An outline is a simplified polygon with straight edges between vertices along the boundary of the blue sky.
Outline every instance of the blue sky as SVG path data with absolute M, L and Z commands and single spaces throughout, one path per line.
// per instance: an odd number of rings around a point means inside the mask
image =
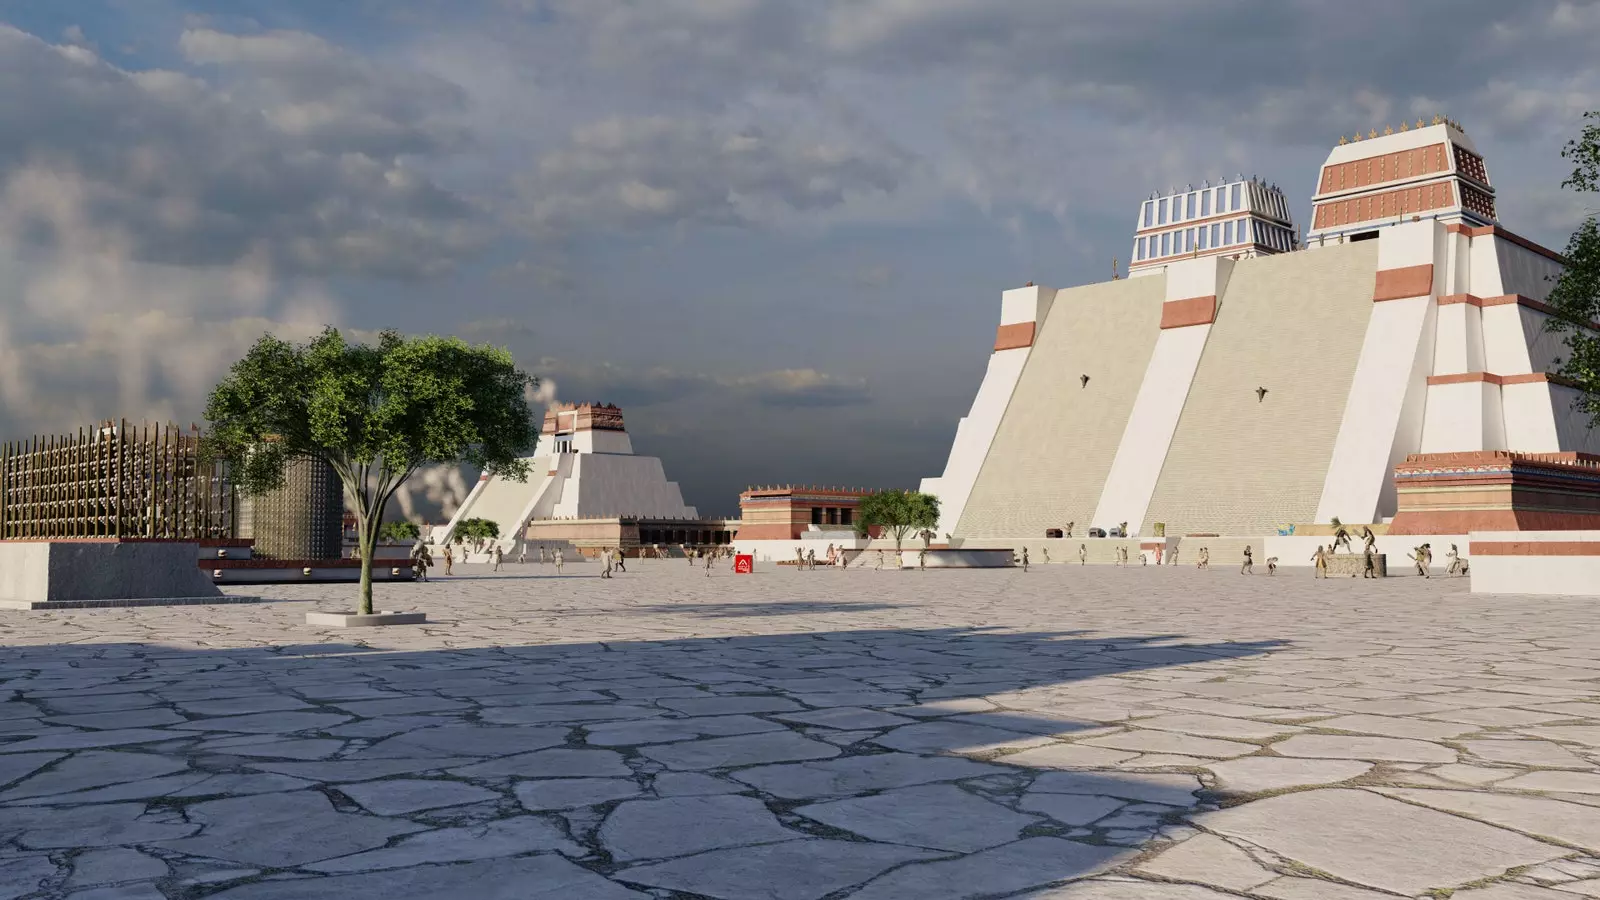
M 984 369 L 1002 290 L 1030 280 L 1062 287 L 1107 278 L 1114 257 L 1126 260 L 1135 207 L 1151 190 L 1244 172 L 1279 182 L 1304 221 L 1317 167 L 1340 135 L 1441 112 L 1463 123 L 1486 156 L 1506 227 L 1557 246 L 1595 202 L 1560 190 L 1562 145 L 1600 94 L 1600 2 L 1452 0 L 1175 4 L 1160 0 L 319 0 L 0 0 L 0 430 L 13 437 L 119 415 L 197 419 L 208 386 L 259 333 L 306 334 L 322 326 L 452 333 L 509 346 L 557 399 L 621 403 L 640 451 L 658 456 L 703 512 L 731 513 L 745 484 L 782 482 L 908 485 L 937 472 Z

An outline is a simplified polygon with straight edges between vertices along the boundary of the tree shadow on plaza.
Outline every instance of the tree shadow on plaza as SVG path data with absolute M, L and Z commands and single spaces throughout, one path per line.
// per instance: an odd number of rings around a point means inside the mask
M 880 602 L 818 601 L 798 601 L 783 601 L 730 603 L 699 603 L 693 602 L 669 603 L 632 607 L 635 611 L 653 613 L 675 613 L 707 618 L 732 618 L 752 616 L 758 617 L 823 613 L 850 613 L 880 611 L 903 608 L 904 604 Z
M 510 747 L 521 730 L 567 728 L 567 747 L 600 747 L 677 770 L 722 775 L 792 823 L 795 811 L 805 820 L 796 837 L 826 836 L 835 826 L 806 816 L 807 804 L 948 782 L 979 803 L 994 802 L 1035 819 L 995 851 L 993 871 L 979 893 L 1006 894 L 1082 876 L 1120 861 L 1139 848 L 1111 846 L 1107 835 L 1154 834 L 1202 800 L 1170 775 L 1164 780 L 1126 771 L 1053 769 L 1006 759 L 1044 743 L 1119 724 L 1117 691 L 1074 691 L 1074 685 L 1132 686 L 1124 679 L 1182 666 L 1205 666 L 1206 677 L 1224 674 L 1226 665 L 1289 646 L 1286 641 L 1202 642 L 1172 634 L 1134 635 L 973 627 L 839 631 L 411 650 L 380 649 L 349 642 L 221 649 L 123 643 L 8 647 L 0 657 L 0 694 L 38 708 L 38 738 L 30 735 L 26 717 L 9 719 L 0 735 L 0 760 L 63 731 L 47 717 L 72 714 L 70 699 L 133 690 L 189 720 L 138 736 L 142 742 L 102 748 L 186 756 L 193 752 L 176 741 L 262 733 L 260 695 L 283 695 L 298 716 L 283 715 L 295 752 L 277 760 L 258 743 L 243 757 L 215 747 L 187 762 L 217 773 L 281 772 L 307 762 L 305 737 L 329 741 L 328 759 L 389 759 L 340 732 L 360 718 L 412 735 L 441 726 L 483 730 L 483 739 L 446 750 L 421 738 L 413 755 L 430 767 L 381 776 L 416 779 L 495 757 L 538 760 Z M 592 830 L 581 833 L 553 813 L 540 812 L 589 851 L 578 864 L 625 885 L 673 889 L 685 897 L 749 896 L 731 887 L 704 894 L 627 869 Z M 964 758 L 945 773 L 862 787 L 828 769 L 859 757 Z M 788 731 L 798 752 L 778 759 L 695 761 L 695 752 L 716 754 L 707 743 Z M 886 895 L 931 895 L 947 876 L 937 863 L 914 862 L 877 876 Z M 857 839 L 898 842 L 945 852 L 936 838 L 896 837 L 909 810 L 897 808 L 893 820 L 846 829 Z M 294 881 L 294 897 L 342 897 L 362 888 L 367 874 Z M 932 835 L 958 832 L 965 826 L 913 791 L 909 813 Z M 185 708 L 180 698 L 238 701 L 238 709 L 200 717 Z M 561 776 L 533 762 L 513 763 L 498 776 L 524 780 Z M 123 795 L 123 800 L 182 805 L 211 799 Z M 304 712 L 335 713 L 341 721 L 304 727 Z M 621 800 L 597 804 L 591 818 L 609 817 Z M 631 728 L 654 723 L 666 732 L 627 737 Z M 1097 829 L 1081 842 L 1065 836 L 1080 825 Z M 0 801 L 33 774 L 0 786 Z M 247 886 L 214 896 L 258 897 Z M 1093 823 L 1072 816 L 1102 807 Z M 399 890 L 387 900 L 429 895 Z M 484 787 L 505 792 L 505 782 L 481 781 Z M 231 731 L 234 712 L 251 720 Z M 634 775 L 646 789 L 655 775 Z M 294 838 L 263 835 L 262 843 Z

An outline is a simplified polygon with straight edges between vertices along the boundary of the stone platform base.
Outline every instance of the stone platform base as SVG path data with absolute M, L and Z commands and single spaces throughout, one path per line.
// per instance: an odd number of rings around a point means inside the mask
M 30 604 L 47 603 L 144 600 L 148 599 L 201 598 L 214 602 L 223 594 L 195 564 L 201 552 L 196 542 L 98 539 L 0 541 L 0 599 Z
M 1514 532 L 1472 532 L 1470 536 L 1470 577 L 1472 593 L 1491 593 L 1594 596 L 1600 595 L 1600 531 L 1518 531 Z
M 421 612 L 380 611 L 376 613 L 366 615 L 348 612 L 326 613 L 306 613 L 306 624 L 315 626 L 343 628 L 354 627 L 372 627 L 392 625 L 421 624 L 426 623 L 426 614 Z
M 1328 571 L 1329 577 L 1360 577 L 1364 568 L 1364 554 L 1336 554 L 1328 558 Z M 1387 577 L 1386 554 L 1378 553 L 1375 557 L 1375 574 L 1379 577 Z

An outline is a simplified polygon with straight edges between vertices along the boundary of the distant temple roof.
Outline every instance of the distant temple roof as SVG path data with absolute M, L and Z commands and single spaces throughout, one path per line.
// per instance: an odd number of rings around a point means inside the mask
M 1429 124 L 1420 118 L 1415 122 L 1386 127 L 1381 135 L 1375 128 L 1349 139 L 1342 136 L 1321 168 L 1308 242 L 1367 232 L 1378 227 L 1427 217 L 1474 227 L 1496 225 L 1495 190 L 1490 184 L 1484 160 L 1458 123 L 1436 115 Z
M 557 404 L 547 408 L 544 418 L 542 433 L 546 435 L 591 430 L 626 431 L 621 409 L 615 405 L 590 402 Z
M 1258 178 L 1239 176 L 1231 180 L 1206 181 L 1198 190 L 1191 185 L 1162 194 L 1154 191 L 1140 206 L 1129 267 L 1129 275 L 1155 270 L 1177 260 L 1208 256 L 1242 257 L 1264 255 L 1292 250 L 1296 247 L 1295 230 L 1288 200 L 1281 189 Z

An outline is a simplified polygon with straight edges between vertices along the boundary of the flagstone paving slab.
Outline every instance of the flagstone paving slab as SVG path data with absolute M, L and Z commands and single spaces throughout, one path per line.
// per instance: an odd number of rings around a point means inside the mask
M 798 807 L 797 814 L 872 840 L 934 849 L 970 852 L 1018 840 L 1023 829 L 1040 821 L 1037 816 L 1019 814 L 952 785 L 925 785 L 884 791 L 878 794 Z
M 1240 839 L 1355 883 L 1411 895 L 1434 889 L 1448 889 L 1502 874 L 1512 868 L 1543 862 L 1565 855 L 1562 849 L 1509 831 L 1416 807 L 1363 790 L 1323 789 L 1266 798 L 1235 808 L 1197 815 L 1194 820 L 1207 830 Z
M 382 605 L 429 611 L 431 623 L 351 636 L 304 628 L 303 610 L 347 606 L 348 585 L 261 586 L 250 593 L 303 603 L 0 613 L 0 896 L 86 897 L 413 898 L 444 896 L 592 900 L 674 896 L 674 900 L 1058 897 L 1076 900 L 1201 900 L 1248 895 L 1286 900 L 1368 900 L 1455 888 L 1457 897 L 1600 896 L 1600 723 L 1600 607 L 1590 599 L 1477 597 L 1464 579 L 1321 583 L 1288 569 L 1275 579 L 1231 579 L 1195 568 L 1037 566 L 1031 571 L 951 571 L 921 576 L 759 570 L 753 577 L 646 560 L 606 581 L 591 567 L 459 567 L 464 577 L 379 587 Z
M 623 882 L 668 889 L 724 900 L 814 900 L 866 881 L 893 866 L 938 855 L 935 851 L 883 844 L 824 840 L 802 840 L 762 846 L 713 851 L 666 863 L 637 866 L 622 871 L 615 877 Z
M 741 796 L 710 796 L 628 801 L 613 810 L 600 830 L 600 839 L 616 860 L 659 859 L 682 856 L 709 850 L 797 839 L 805 835 L 785 828 L 759 800 Z

